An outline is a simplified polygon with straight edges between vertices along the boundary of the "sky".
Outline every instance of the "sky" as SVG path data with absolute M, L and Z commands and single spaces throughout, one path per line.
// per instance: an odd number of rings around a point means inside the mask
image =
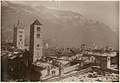
M 119 16 L 118 18 L 119 10 L 118 12 L 119 8 L 119 3 L 116 1 L 61 1 L 57 0 L 59 1 L 24 1 L 23 3 L 33 6 L 42 5 L 46 7 L 55 9 L 64 10 L 77 12 L 89 19 L 96 21 L 99 21 L 106 24 L 106 25 L 110 26 L 113 31 L 118 31 L 119 25 Z

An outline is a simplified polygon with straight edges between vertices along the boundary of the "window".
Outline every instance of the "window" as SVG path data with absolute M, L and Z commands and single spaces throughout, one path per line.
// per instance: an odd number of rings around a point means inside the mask
M 40 34 L 37 34 L 37 38 L 40 38 Z
M 37 47 L 39 47 L 39 44 L 37 44 Z
M 19 40 L 22 41 L 22 39 Z
M 37 31 L 40 31 L 40 27 L 37 27 Z
M 52 72 L 52 75 L 56 74 L 55 73 L 54 69 Z
M 23 31 L 19 31 L 19 33 L 23 33 Z
M 108 62 L 110 60 L 109 56 L 108 58 Z
M 19 36 L 22 37 L 22 35 Z

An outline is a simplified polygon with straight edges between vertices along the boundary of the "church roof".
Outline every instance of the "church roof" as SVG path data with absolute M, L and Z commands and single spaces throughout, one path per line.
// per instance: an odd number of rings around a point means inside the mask
M 31 24 L 34 25 L 42 25 L 37 19 Z

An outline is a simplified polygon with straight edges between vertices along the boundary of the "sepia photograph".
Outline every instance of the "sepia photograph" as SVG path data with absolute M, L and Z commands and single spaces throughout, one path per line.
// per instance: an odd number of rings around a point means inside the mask
M 12 1 L 8 0 L 2 0 L 1 3 L 1 82 L 119 82 L 119 1 L 64 1 L 60 0 L 42 1 L 27 0 L 27 1 L 23 0 L 19 1 L 15 0 Z

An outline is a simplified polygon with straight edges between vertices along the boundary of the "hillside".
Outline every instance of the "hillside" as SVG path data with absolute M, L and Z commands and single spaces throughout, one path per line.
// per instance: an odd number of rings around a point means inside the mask
M 90 20 L 78 13 L 70 11 L 57 10 L 44 7 L 40 5 L 40 6 L 33 7 L 25 4 L 18 4 L 5 1 L 4 3 L 3 1 L 1 6 L 2 12 L 2 42 L 9 40 L 10 35 L 12 38 L 12 33 L 14 24 L 16 24 L 18 19 L 20 18 L 20 19 L 25 26 L 26 38 L 26 44 L 29 44 L 29 34 L 30 24 L 36 19 L 38 19 L 43 25 L 43 32 L 44 40 L 48 40 L 51 41 L 52 44 L 56 46 L 60 46 L 77 47 L 81 47 L 79 46 L 83 43 L 85 43 L 89 46 L 93 46 L 91 45 L 95 44 L 101 47 L 101 46 L 108 45 L 118 49 L 118 34 L 111 30 L 111 28 L 103 23 L 96 21 Z

